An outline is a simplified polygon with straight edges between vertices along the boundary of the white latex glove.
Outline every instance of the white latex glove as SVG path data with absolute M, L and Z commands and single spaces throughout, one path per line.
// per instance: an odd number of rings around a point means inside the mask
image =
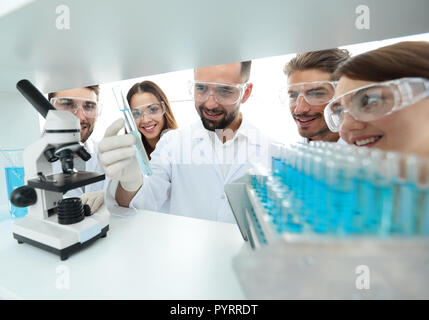
M 98 157 L 100 162 L 104 169 L 106 175 L 111 179 L 119 181 L 121 185 L 126 191 L 133 192 L 137 191 L 141 186 L 143 182 L 143 178 L 141 170 L 136 157 L 136 152 L 134 147 L 135 137 L 130 134 L 118 135 L 117 134 L 124 126 L 124 119 L 118 119 L 108 127 L 103 138 L 99 144 L 99 152 Z
M 94 213 L 103 205 L 104 201 L 104 190 L 99 190 L 101 191 L 88 192 L 81 195 L 82 205 L 87 204 L 91 207 L 91 212 Z

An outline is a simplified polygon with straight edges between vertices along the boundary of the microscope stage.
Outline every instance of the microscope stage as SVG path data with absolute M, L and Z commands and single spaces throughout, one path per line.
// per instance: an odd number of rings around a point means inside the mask
M 41 189 L 56 192 L 60 192 L 64 193 L 70 190 L 90 184 L 101 181 L 105 179 L 105 175 L 92 172 L 79 171 L 75 173 L 70 174 L 66 174 L 62 173 L 45 176 L 46 181 L 42 181 L 39 179 L 34 179 L 28 180 L 27 184 L 29 187 Z

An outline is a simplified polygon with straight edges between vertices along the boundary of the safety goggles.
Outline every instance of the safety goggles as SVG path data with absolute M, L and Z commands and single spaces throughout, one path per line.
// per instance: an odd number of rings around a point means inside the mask
M 137 120 L 144 117 L 145 116 L 152 118 L 160 117 L 161 116 L 165 113 L 166 109 L 165 105 L 163 101 L 160 102 L 147 104 L 146 104 L 131 108 L 131 111 L 135 120 Z
M 333 97 L 335 92 L 336 82 L 332 81 L 314 81 L 312 82 L 305 82 L 288 85 L 280 90 L 280 99 L 283 103 L 287 103 L 291 107 L 295 107 L 300 96 L 302 96 L 307 103 L 314 106 L 321 105 L 328 103 Z
M 355 89 L 341 95 L 333 99 L 326 107 L 324 111 L 325 120 L 330 130 L 334 132 L 339 132 L 345 113 L 349 113 L 355 120 L 365 122 L 373 121 L 381 118 L 415 103 L 429 96 L 429 80 L 422 78 L 402 78 L 399 79 L 372 84 Z
M 196 102 L 203 103 L 207 101 L 211 95 L 215 100 L 218 104 L 227 105 L 231 105 L 235 104 L 241 100 L 247 87 L 248 83 L 238 84 L 230 84 L 214 82 L 202 81 L 192 81 L 190 83 L 189 90 L 192 97 Z
M 98 116 L 101 110 L 100 106 L 99 106 L 98 102 L 90 99 L 81 98 L 77 97 L 55 97 L 50 99 L 50 103 L 58 110 L 64 110 L 69 111 L 76 115 L 79 109 L 80 108 L 85 116 L 89 118 L 94 118 Z

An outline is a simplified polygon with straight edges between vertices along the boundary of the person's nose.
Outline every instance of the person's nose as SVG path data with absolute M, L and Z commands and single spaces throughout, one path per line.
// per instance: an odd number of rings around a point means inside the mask
M 300 95 L 299 95 L 296 102 L 296 108 L 295 106 L 294 113 L 297 114 L 303 114 L 308 113 L 311 109 L 311 107 L 304 98 L 304 96 Z
M 340 124 L 340 132 L 342 136 L 347 134 L 352 131 L 357 130 L 361 130 L 365 128 L 366 124 L 365 122 L 360 121 L 353 118 L 353 116 L 348 113 L 345 113 L 342 120 Z
M 212 93 L 210 93 L 206 102 L 205 101 L 205 106 L 209 109 L 213 109 L 217 107 L 218 107 L 219 104 L 218 103 L 215 98 L 214 94 Z
M 148 115 L 144 113 L 142 113 L 140 117 L 140 122 L 144 124 L 148 123 L 152 121 L 152 118 Z
M 86 119 L 86 117 L 83 111 L 83 108 L 80 106 L 78 106 L 76 112 L 75 110 L 75 114 L 81 121 L 85 121 Z

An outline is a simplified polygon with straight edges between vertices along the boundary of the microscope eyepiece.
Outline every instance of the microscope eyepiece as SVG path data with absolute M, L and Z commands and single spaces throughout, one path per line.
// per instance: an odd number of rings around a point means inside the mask
M 34 107 L 45 119 L 49 110 L 56 110 L 55 108 L 43 95 L 29 80 L 23 79 L 18 82 L 16 86 L 19 91 Z

